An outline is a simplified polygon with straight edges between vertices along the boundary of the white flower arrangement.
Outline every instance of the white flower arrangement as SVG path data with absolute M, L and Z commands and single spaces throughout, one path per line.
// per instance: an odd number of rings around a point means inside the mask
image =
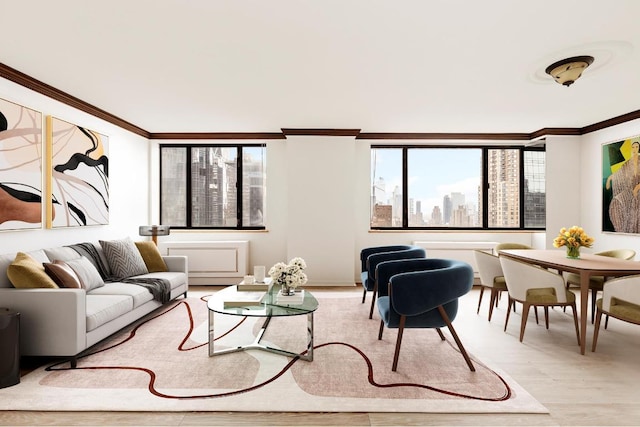
M 279 262 L 271 267 L 268 273 L 271 278 L 272 278 L 274 285 L 283 285 L 294 289 L 299 286 L 303 285 L 307 283 L 307 277 L 303 270 L 307 267 L 303 258 L 295 257 L 288 262 L 290 263 Z

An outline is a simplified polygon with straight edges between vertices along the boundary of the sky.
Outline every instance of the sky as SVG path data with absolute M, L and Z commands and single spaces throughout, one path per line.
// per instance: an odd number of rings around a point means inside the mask
M 456 191 L 465 194 L 465 200 L 467 204 L 477 205 L 477 195 L 478 187 L 481 181 L 481 157 L 482 153 L 480 149 L 454 149 L 450 148 L 438 149 L 410 149 L 408 165 L 409 179 L 409 198 L 422 201 L 422 213 L 429 217 L 435 205 L 442 207 L 444 196 Z M 395 186 L 402 187 L 402 149 L 375 149 L 375 166 L 372 153 L 372 175 L 375 174 L 377 180 L 380 176 L 385 181 L 387 194 L 390 198 Z

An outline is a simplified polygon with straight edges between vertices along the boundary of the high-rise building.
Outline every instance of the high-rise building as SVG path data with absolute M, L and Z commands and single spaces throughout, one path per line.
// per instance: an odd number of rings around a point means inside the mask
M 489 227 L 519 227 L 520 222 L 519 211 L 519 172 L 520 168 L 519 161 L 519 151 L 506 149 L 493 149 L 488 151 L 488 223 Z
M 443 199 L 443 224 L 446 225 L 451 223 L 452 211 L 452 203 L 451 199 L 449 195 L 445 195 Z

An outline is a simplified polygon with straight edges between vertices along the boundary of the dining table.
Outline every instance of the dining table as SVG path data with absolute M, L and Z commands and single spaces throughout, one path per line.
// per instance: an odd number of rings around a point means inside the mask
M 587 330 L 589 282 L 592 276 L 616 277 L 640 274 L 640 262 L 592 254 L 581 253 L 578 259 L 567 258 L 565 249 L 513 249 L 511 250 L 500 250 L 498 255 L 550 269 L 556 270 L 560 273 L 569 272 L 578 274 L 580 278 L 580 306 L 579 310 L 580 330 L 580 351 L 584 356 L 586 347 L 586 334 Z

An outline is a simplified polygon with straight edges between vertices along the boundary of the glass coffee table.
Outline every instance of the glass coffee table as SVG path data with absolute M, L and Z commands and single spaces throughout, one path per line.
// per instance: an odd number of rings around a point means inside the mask
M 280 286 L 272 286 L 269 291 L 256 293 L 252 292 L 246 293 L 237 291 L 237 285 L 232 285 L 217 292 L 210 297 L 207 304 L 208 308 L 208 324 L 209 328 L 208 339 L 209 357 L 246 350 L 256 349 L 291 357 L 297 357 L 308 362 L 313 360 L 313 316 L 318 306 L 318 301 L 308 290 L 304 290 L 304 297 L 301 303 L 284 303 L 276 299 Z M 272 318 L 287 316 L 299 316 L 307 314 L 307 350 L 301 354 L 261 344 L 260 342 Z M 215 328 L 214 323 L 214 313 L 236 316 L 260 317 L 265 319 L 263 325 L 252 343 L 214 351 Z

